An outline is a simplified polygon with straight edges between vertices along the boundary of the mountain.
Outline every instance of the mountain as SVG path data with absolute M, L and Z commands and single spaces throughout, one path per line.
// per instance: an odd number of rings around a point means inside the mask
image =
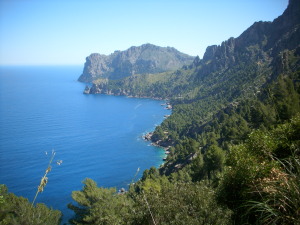
M 219 45 L 209 46 L 204 55 L 203 59 L 196 58 L 191 65 L 175 72 L 158 75 L 153 75 L 148 83 L 144 81 L 145 77 L 140 77 L 131 82 L 127 79 L 123 81 L 122 87 L 138 95 L 143 96 L 168 98 L 173 108 L 172 114 L 157 128 L 151 138 L 154 143 L 173 149 L 161 171 L 167 175 L 190 163 L 194 153 L 200 155 L 198 150 L 190 150 L 191 144 L 185 139 L 190 138 L 201 146 L 201 153 L 205 155 L 211 147 L 216 145 L 225 151 L 229 151 L 232 144 L 243 143 L 254 129 L 268 129 L 290 119 L 300 112 L 300 0 L 290 0 L 289 4 L 284 13 L 272 22 L 256 22 L 237 38 L 231 38 Z M 112 87 L 113 93 L 117 86 L 115 83 L 108 83 L 106 88 Z M 134 85 L 140 88 L 128 89 Z M 96 87 L 96 83 L 91 90 Z
M 252 62 L 261 63 L 273 60 L 281 54 L 285 54 L 281 51 L 297 49 L 300 43 L 300 31 L 299 27 L 300 15 L 300 10 L 299 1 L 290 1 L 290 4 L 283 14 L 272 22 L 256 22 L 239 36 L 238 38 L 231 38 L 224 42 L 219 46 L 214 45 L 208 47 L 204 55 L 203 60 L 198 62 L 197 66 L 203 65 L 202 71 L 200 72 L 202 76 L 217 71 L 222 71 L 239 64 Z
M 263 126 L 268 126 L 275 122 L 286 120 L 300 110 L 300 24 L 300 0 L 291 0 L 285 12 L 272 22 L 256 22 L 236 38 L 231 38 L 218 45 L 208 46 L 202 60 L 197 56 L 192 63 L 177 70 L 154 74 L 146 74 L 142 76 L 137 74 L 120 80 L 113 80 L 101 79 L 95 80 L 91 88 L 87 88 L 86 93 L 94 94 L 98 93 L 162 99 L 168 99 L 173 107 L 172 114 L 161 125 L 157 127 L 151 139 L 155 143 L 166 147 L 179 145 L 184 138 L 194 138 L 211 139 L 207 133 L 213 133 L 218 144 L 222 147 L 227 146 L 230 140 L 221 133 L 231 133 L 231 141 L 237 141 L 246 136 L 249 130 Z M 239 113 L 233 115 L 238 122 L 224 125 L 222 132 L 217 128 L 212 128 L 214 124 L 219 124 L 218 119 L 223 115 L 234 114 L 238 109 Z M 173 159 L 166 162 L 164 168 L 166 173 L 172 171 L 179 162 L 175 152 Z M 210 145 L 203 143 L 203 152 Z M 245 129 L 241 129 L 241 124 L 245 124 Z
M 194 57 L 188 55 L 180 52 L 174 48 L 170 47 L 161 47 L 150 44 L 145 44 L 138 47 L 134 46 L 124 51 L 116 51 L 110 55 L 103 55 L 96 53 L 94 53 L 87 57 L 82 74 L 78 80 L 82 82 L 91 82 L 99 78 L 119 79 L 136 74 L 154 73 L 158 73 L 177 69 L 189 64 L 193 61 Z
M 263 86 L 275 78 L 284 71 L 293 68 L 287 68 L 287 64 L 291 51 L 297 55 L 300 51 L 300 21 L 300 10 L 299 1 L 290 1 L 290 4 L 283 14 L 272 22 L 256 22 L 238 37 L 229 39 L 225 41 L 220 45 L 208 46 L 202 60 L 197 56 L 192 63 L 174 72 L 167 72 L 159 74 L 149 74 L 142 76 L 135 75 L 126 78 L 120 81 L 106 80 L 100 79 L 95 81 L 89 93 L 100 93 L 141 97 L 181 99 L 181 102 L 189 101 L 193 101 L 215 95 L 220 95 L 228 101 L 232 101 L 237 97 L 254 95 Z
M 87 75 L 83 80 L 93 81 L 93 86 L 85 88 L 85 93 L 99 93 L 140 97 L 168 98 L 167 107 L 172 107 L 172 112 L 154 132 L 145 136 L 157 144 L 166 148 L 166 161 L 159 169 L 153 167 L 144 171 L 140 180 L 136 180 L 139 169 L 126 190 L 122 188 L 119 192 L 114 188 L 106 188 L 98 187 L 96 182 L 87 178 L 81 191 L 72 191 L 73 203 L 68 204 L 68 208 L 74 211 L 75 215 L 69 222 L 73 224 L 240 224 L 300 224 L 300 107 L 300 0 L 289 0 L 289 5 L 283 14 L 272 22 L 256 22 L 237 38 L 231 38 L 221 44 L 208 47 L 203 58 L 196 57 L 190 64 L 176 70 L 157 73 L 137 74 L 132 68 L 136 61 L 129 61 L 131 66 L 123 65 L 119 71 L 131 71 L 130 76 L 117 80 L 120 74 L 114 74 L 107 62 L 111 56 L 89 56 L 86 65 Z M 26 206 L 21 214 L 11 210 L 24 204 L 24 198 L 16 198 L 8 192 L 3 184 L 0 188 L 1 204 L 0 216 L 6 222 L 26 224 L 32 222 L 31 210 Z M 57 213 L 52 212 L 52 217 L 43 218 L 44 222 L 59 224 Z M 51 216 L 45 207 L 37 205 L 36 209 L 40 209 Z M 87 73 L 94 67 L 92 75 Z
M 284 13 L 272 22 L 256 22 L 236 38 L 231 38 L 218 45 L 208 46 L 202 60 L 197 56 L 192 63 L 174 71 L 153 74 L 133 75 L 119 80 L 103 79 L 94 80 L 92 88 L 87 87 L 85 93 L 97 94 L 97 93 L 168 99 L 168 107 L 172 106 L 172 112 L 153 133 L 147 134 L 145 138 L 166 149 L 166 161 L 158 170 L 154 168 L 144 171 L 142 179 L 129 188 L 135 193 L 128 196 L 135 196 L 132 200 L 136 203 L 140 200 L 145 203 L 145 192 L 154 217 L 145 219 L 140 223 L 160 223 L 173 224 L 181 220 L 188 224 L 300 224 L 299 204 L 300 160 L 300 144 L 299 140 L 300 124 L 300 0 L 290 0 L 287 8 Z M 212 204 L 195 202 L 194 199 L 206 199 L 208 192 L 215 193 L 211 199 L 218 200 Z M 207 217 L 226 218 L 229 209 L 230 220 L 207 222 Z M 194 193 L 200 190 L 199 184 L 203 184 L 208 189 L 200 193 Z M 201 209 L 190 209 L 199 205 L 209 213 L 200 213 Z M 226 207 L 216 213 L 216 206 Z M 189 210 L 180 217 L 183 207 Z M 88 211 L 87 218 L 94 217 Z M 205 215 L 205 220 L 201 219 L 201 215 Z M 175 189 L 169 189 L 173 184 Z M 220 217 L 220 212 L 226 213 Z M 176 217 L 176 221 L 169 220 Z M 182 193 L 178 187 L 182 187 Z M 82 202 L 87 202 L 78 198 Z M 199 216 L 195 216 L 198 211 Z M 192 220 L 196 218 L 200 221 Z

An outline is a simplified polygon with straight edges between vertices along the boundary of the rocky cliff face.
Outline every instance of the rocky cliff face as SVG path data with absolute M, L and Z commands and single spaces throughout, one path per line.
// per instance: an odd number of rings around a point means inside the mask
M 256 22 L 239 36 L 238 38 L 231 38 L 223 42 L 220 46 L 215 45 L 207 47 L 203 59 L 197 62 L 197 66 L 201 67 L 198 72 L 199 76 L 205 76 L 217 71 L 224 71 L 233 66 L 243 63 L 258 62 L 256 63 L 270 61 L 275 58 L 284 50 L 291 50 L 300 46 L 300 0 L 290 0 L 288 7 L 283 14 L 272 22 Z
M 162 80 L 156 79 L 157 84 L 149 83 L 140 76 L 135 77 L 131 76 L 122 82 L 111 84 L 111 80 L 108 82 L 94 83 L 89 93 L 94 94 L 99 93 L 120 95 L 158 97 L 163 96 L 169 98 L 180 95 L 181 99 L 187 93 L 192 93 L 199 98 L 203 98 L 203 95 L 216 94 L 221 92 L 228 93 L 230 88 L 230 96 L 234 98 L 242 93 L 246 95 L 251 95 L 257 91 L 261 87 L 272 80 L 285 71 L 294 70 L 288 66 L 288 58 L 292 55 L 300 55 L 300 0 L 290 0 L 289 5 L 283 14 L 272 22 L 256 22 L 246 30 L 238 38 L 231 38 L 225 41 L 220 45 L 208 46 L 203 58 L 196 57 L 190 64 L 177 71 L 171 76 Z M 118 57 L 126 58 L 126 54 L 131 55 L 130 66 L 134 62 L 138 64 L 137 56 L 136 52 L 140 52 L 140 47 L 133 47 L 127 51 L 119 53 Z M 156 62 L 153 58 L 150 62 Z M 177 79 L 183 82 L 176 82 Z M 144 67 L 140 67 L 140 72 Z M 135 70 L 130 70 L 132 74 Z M 164 93 L 159 91 L 164 89 Z M 157 46 L 151 46 L 152 49 Z
M 96 53 L 92 54 L 86 58 L 86 61 L 82 75 L 77 79 L 82 82 L 91 82 L 99 78 L 120 79 L 132 75 L 136 74 L 155 73 L 163 72 L 180 68 L 184 65 L 188 65 L 192 63 L 195 58 L 180 52 L 174 48 L 168 47 L 160 47 L 150 44 L 146 44 L 138 47 L 132 47 L 125 51 L 116 51 L 109 56 L 103 55 Z

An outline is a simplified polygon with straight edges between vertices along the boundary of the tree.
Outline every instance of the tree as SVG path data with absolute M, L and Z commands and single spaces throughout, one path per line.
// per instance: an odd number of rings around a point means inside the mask
M 153 220 L 157 224 L 198 224 L 202 225 L 209 224 L 230 224 L 230 219 L 231 211 L 218 205 L 214 197 L 214 192 L 212 189 L 201 183 L 165 182 L 160 182 L 161 186 L 160 190 L 154 189 L 150 189 L 143 194 L 139 194 L 135 196 L 135 211 L 139 213 L 140 217 L 138 219 L 136 224 L 153 224 Z
M 203 156 L 200 152 L 197 157 L 193 160 L 191 167 L 191 169 L 192 177 L 193 181 L 198 181 L 203 180 L 206 174 L 206 171 L 204 163 Z
M 208 175 L 209 180 L 210 179 L 213 177 L 211 177 L 212 173 L 214 173 L 218 171 L 222 171 L 222 170 L 224 166 L 225 158 L 225 154 L 223 150 L 216 145 L 211 145 L 207 150 L 207 151 L 204 156 L 205 167 L 206 167 Z
M 2 196 L 0 204 L 0 223 L 5 224 L 40 225 L 40 224 L 51 225 L 60 224 L 62 213 L 57 210 L 50 209 L 43 204 L 37 204 L 34 207 L 27 199 L 23 197 L 19 197 L 11 193 L 8 193 L 8 188 L 4 185 L 0 185 L 0 196 Z
M 298 115 L 289 122 L 278 126 L 268 131 L 259 130 L 252 132 L 247 141 L 243 144 L 232 147 L 226 161 L 226 168 L 217 191 L 219 201 L 227 206 L 234 211 L 235 224 L 300 224 L 300 211 L 299 213 L 300 199 L 299 195 L 300 189 L 300 162 L 299 155 L 300 144 L 299 140 L 300 124 L 300 115 Z
M 77 205 L 69 204 L 68 207 L 75 212 L 76 216 L 69 221 L 73 224 L 122 224 L 131 223 L 132 213 L 132 203 L 126 194 L 118 194 L 115 188 L 101 188 L 97 187 L 97 183 L 91 179 L 86 178 L 83 182 L 84 186 L 81 191 L 72 191 L 72 198 L 79 204 Z

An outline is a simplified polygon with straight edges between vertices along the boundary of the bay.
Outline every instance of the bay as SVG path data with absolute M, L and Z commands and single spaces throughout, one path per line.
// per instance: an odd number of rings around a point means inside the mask
M 76 81 L 82 70 L 82 66 L 1 66 L 0 71 L 0 183 L 7 185 L 9 190 L 19 196 L 23 196 L 32 201 L 40 181 L 47 167 L 52 150 L 56 151 L 55 159 L 64 161 L 60 166 L 54 163 L 51 171 L 48 175 L 49 179 L 44 191 L 37 198 L 37 203 L 44 203 L 48 206 L 63 211 L 65 223 L 72 215 L 72 211 L 67 209 L 67 204 L 72 201 L 71 196 L 72 191 L 79 190 L 83 187 L 81 182 L 87 177 L 95 180 L 99 186 L 106 187 L 127 188 L 139 167 L 140 171 L 136 179 L 141 177 L 142 171 L 153 166 L 159 167 L 165 152 L 159 148 L 152 146 L 141 138 L 142 135 L 152 130 L 163 121 L 163 116 L 167 113 L 161 105 L 162 101 L 147 99 L 139 99 L 116 96 L 96 95 L 86 95 L 82 94 L 85 85 Z

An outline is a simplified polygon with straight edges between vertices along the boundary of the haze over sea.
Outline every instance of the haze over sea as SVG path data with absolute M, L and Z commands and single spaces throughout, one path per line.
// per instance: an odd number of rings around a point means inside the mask
M 23 196 L 32 201 L 40 181 L 47 167 L 50 157 L 50 153 L 54 149 L 56 153 L 55 160 L 64 160 L 60 166 L 54 163 L 51 171 L 48 175 L 49 179 L 44 191 L 37 198 L 37 203 L 44 203 L 64 213 L 64 222 L 73 213 L 67 209 L 67 204 L 72 201 L 70 193 L 74 190 L 80 190 L 83 186 L 81 182 L 87 177 L 96 180 L 98 186 L 124 188 L 131 182 L 138 168 L 141 168 L 137 179 L 142 175 L 142 171 L 153 166 L 158 167 L 162 162 L 164 151 L 145 142 L 140 136 L 152 130 L 163 121 L 163 115 L 169 113 L 160 105 L 163 101 L 100 95 L 86 95 L 82 94 L 85 85 L 76 81 L 82 70 L 82 66 L 21 66 L 7 67 L 1 66 L 0 71 L 0 183 L 7 185 L 10 192 Z

